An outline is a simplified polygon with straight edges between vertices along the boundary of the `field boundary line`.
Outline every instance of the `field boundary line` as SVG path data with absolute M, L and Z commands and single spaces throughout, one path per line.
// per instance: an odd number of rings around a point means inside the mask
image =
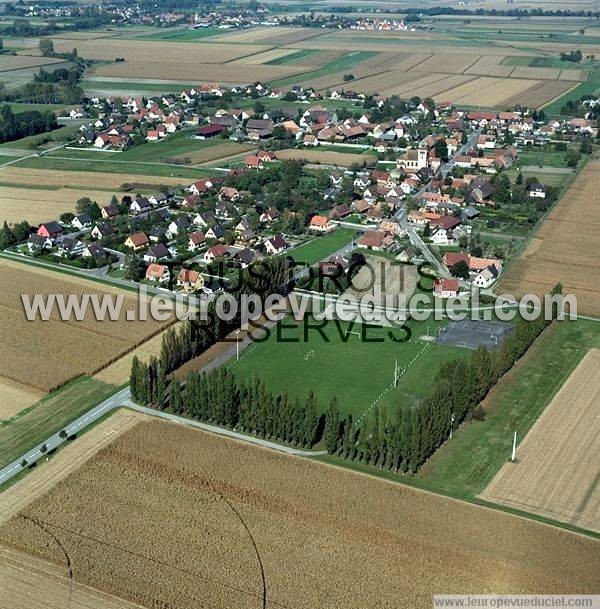
M 360 416 L 357 420 L 357 423 L 360 423 L 363 419 L 372 409 L 387 393 L 394 385 L 393 381 L 391 384 L 387 385 L 385 389 Z M 422 354 L 432 343 L 430 342 L 425 342 L 425 344 L 409 362 L 405 367 L 401 369 L 400 373 L 398 378 L 399 378 L 405 375 L 410 367 L 419 359 Z M 411 342 L 418 342 L 416 341 L 408 341 Z

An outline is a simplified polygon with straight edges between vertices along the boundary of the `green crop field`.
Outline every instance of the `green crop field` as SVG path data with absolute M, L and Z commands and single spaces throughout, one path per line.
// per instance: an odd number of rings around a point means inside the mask
M 0 457 L 0 467 L 4 466 L 38 444 L 59 431 L 66 425 L 93 407 L 109 397 L 117 390 L 115 386 L 87 377 L 81 377 L 43 398 L 39 402 L 3 424 L 0 428 L 0 444 L 3 448 Z
M 268 339 L 250 346 L 238 360 L 230 364 L 233 372 L 243 377 L 251 378 L 257 376 L 262 379 L 276 392 L 286 391 L 292 396 L 304 397 L 312 389 L 317 397 L 319 410 L 324 412 L 332 395 L 336 395 L 342 414 L 352 414 L 355 419 L 371 410 L 375 401 L 381 396 L 377 404 L 382 409 L 413 406 L 426 396 L 430 388 L 430 377 L 435 374 L 442 362 L 457 355 L 470 355 L 465 349 L 434 344 L 420 339 L 427 331 L 431 333 L 446 322 L 407 322 L 412 334 L 408 342 L 398 342 L 407 336 L 402 328 L 365 326 L 335 321 L 319 322 L 309 317 L 299 324 L 291 316 L 273 329 Z M 394 371 L 396 359 L 401 370 L 407 369 L 401 376 L 397 387 L 393 387 Z
M 173 42 L 191 42 L 219 34 L 223 34 L 223 30 L 216 27 L 206 27 L 208 28 L 194 29 L 180 29 L 168 31 L 169 32 L 160 31 L 150 34 L 142 34 L 135 37 L 136 39 L 162 41 L 163 40 Z
M 50 169 L 58 171 L 80 171 L 87 172 L 92 171 L 108 173 L 131 174 L 169 177 L 180 177 L 192 180 L 215 175 L 214 171 L 197 168 L 149 162 L 148 163 L 140 162 L 121 161 L 105 155 L 95 157 L 95 159 L 60 157 L 46 155 L 41 157 L 30 157 L 18 162 L 15 166 L 45 169 Z
M 311 265 L 325 259 L 330 255 L 347 245 L 359 235 L 354 229 L 339 228 L 331 233 L 321 236 L 316 236 L 308 242 L 287 252 L 296 262 L 302 262 Z
M 355 51 L 347 54 L 335 60 L 318 70 L 303 73 L 283 78 L 272 82 L 273 86 L 281 87 L 302 82 L 335 73 L 352 66 L 358 63 L 366 60 L 378 54 L 376 51 Z

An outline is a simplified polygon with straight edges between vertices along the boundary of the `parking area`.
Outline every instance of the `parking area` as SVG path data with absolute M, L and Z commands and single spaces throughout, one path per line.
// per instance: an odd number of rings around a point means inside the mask
M 473 349 L 483 346 L 491 350 L 498 349 L 501 345 L 506 337 L 513 331 L 514 327 L 512 324 L 492 321 L 462 320 L 463 321 L 452 321 L 446 326 L 439 329 L 438 335 L 436 341 L 437 343 Z

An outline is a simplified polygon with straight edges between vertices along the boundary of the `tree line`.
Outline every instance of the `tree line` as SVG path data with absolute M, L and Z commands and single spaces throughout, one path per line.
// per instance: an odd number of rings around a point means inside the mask
M 496 383 L 517 362 L 557 314 L 555 310 L 550 320 L 540 318 L 534 321 L 518 320 L 513 331 L 497 351 L 492 352 L 481 346 L 469 357 L 457 357 L 442 364 L 432 381 L 430 392 L 418 406 L 409 408 L 401 404 L 393 411 L 375 409 L 364 421 L 355 421 L 351 414 L 342 418 L 336 396 L 331 396 L 325 415 L 319 416 L 315 395 L 311 390 L 304 401 L 292 399 L 286 394 L 273 394 L 261 380 L 239 381 L 227 368 L 221 368 L 209 375 L 192 372 L 187 378 L 183 389 L 178 379 L 168 380 L 169 372 L 176 369 L 197 350 L 192 324 L 186 323 L 180 332 L 169 331 L 164 337 L 160 358 L 153 357 L 147 365 L 134 357 L 130 385 L 133 399 L 161 410 L 167 409 L 176 414 L 237 429 L 274 440 L 310 447 L 321 440 L 329 454 L 376 467 L 415 473 L 464 421 L 485 418 L 480 403 Z M 559 284 L 552 293 L 561 293 Z
M 194 371 L 188 375 L 183 386 L 177 378 L 173 378 L 167 383 L 163 364 L 155 360 L 146 365 L 135 357 L 133 362 L 131 391 L 135 400 L 161 410 L 168 408 L 170 412 L 196 420 L 230 428 L 269 439 L 307 448 L 312 447 L 320 438 L 322 433 L 315 395 L 311 390 L 305 400 L 291 399 L 286 393 L 274 394 L 261 379 L 241 380 L 226 368 L 221 368 L 209 374 Z
M 28 111 L 15 114 L 9 104 L 2 104 L 0 107 L 0 143 L 17 140 L 23 137 L 51 131 L 58 127 L 56 117 L 52 112 L 46 111 Z

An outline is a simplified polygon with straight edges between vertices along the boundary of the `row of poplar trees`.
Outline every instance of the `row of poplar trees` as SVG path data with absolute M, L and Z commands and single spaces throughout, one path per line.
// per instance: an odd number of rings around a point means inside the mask
M 225 366 L 210 374 L 191 373 L 182 385 L 176 378 L 167 383 L 167 375 L 184 361 L 178 355 L 181 349 L 199 343 L 187 325 L 178 333 L 170 333 L 163 343 L 162 355 L 145 364 L 134 358 L 131 379 L 131 391 L 134 399 L 162 410 L 166 408 L 176 414 L 299 446 L 310 447 L 321 440 L 329 454 L 397 472 L 416 472 L 463 421 L 483 417 L 480 403 L 494 385 L 522 356 L 551 321 L 541 317 L 534 321 L 518 320 L 513 331 L 497 351 L 490 352 L 482 346 L 469 357 L 458 357 L 444 362 L 432 380 L 432 388 L 428 396 L 416 407 L 408 408 L 401 405 L 393 412 L 379 410 L 377 406 L 363 419 L 356 421 L 350 415 L 342 418 L 336 397 L 332 396 L 323 417 L 316 414 L 320 411 L 312 390 L 304 400 L 290 398 L 287 394 L 275 394 L 259 379 L 239 380 Z
M 227 336 L 232 330 L 240 326 L 239 306 L 238 313 L 233 319 L 226 321 L 216 315 L 213 301 L 208 304 L 205 319 L 193 319 L 185 320 L 178 331 L 172 327 L 166 330 L 163 335 L 159 357 L 152 357 L 147 365 L 134 357 L 130 377 L 130 388 L 133 399 L 141 403 L 152 404 L 162 403 L 166 398 L 167 383 L 166 379 L 169 374 Z M 289 261 L 284 257 L 274 257 L 252 264 L 241 272 L 236 283 L 227 289 L 234 297 L 239 305 L 242 295 L 257 294 L 263 301 L 272 293 L 286 295 L 291 286 Z

